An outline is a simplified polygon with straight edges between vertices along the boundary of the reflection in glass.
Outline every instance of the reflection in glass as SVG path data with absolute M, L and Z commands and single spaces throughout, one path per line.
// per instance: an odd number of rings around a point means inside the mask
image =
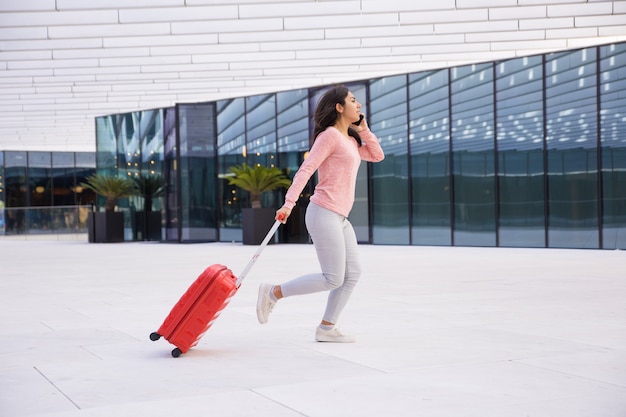
M 412 230 L 412 245 L 451 245 L 450 192 L 450 175 L 449 156 L 450 138 L 448 84 L 448 70 L 409 74 L 409 90 L 411 166 Z
M 210 241 L 217 240 L 217 179 L 215 138 L 216 134 L 215 123 L 215 103 L 200 103 L 178 105 L 179 129 L 180 189 L 181 205 L 180 215 L 181 229 L 181 241 Z
M 165 239 L 168 241 L 182 241 L 181 206 L 179 197 L 180 183 L 180 164 L 177 139 L 177 107 L 164 109 L 164 128 L 163 173 L 166 186 L 165 203 Z
M 4 176 L 5 203 L 7 208 L 12 207 L 23 208 L 28 206 L 27 190 L 26 183 L 27 152 L 23 151 L 5 151 L 4 156 L 5 169 Z M 25 230 L 25 211 L 20 209 L 5 212 L 5 229 L 7 233 L 23 233 Z
M 273 167 L 277 167 L 276 150 L 276 99 L 274 94 L 267 94 L 246 98 L 246 141 L 247 163 L 252 166 L 258 165 L 262 166 Z M 262 193 L 262 207 L 274 208 L 278 208 L 279 200 L 278 196 L 281 190 L 270 192 Z M 249 203 L 242 208 L 251 207 Z
M 123 119 L 123 115 L 111 115 L 96 118 L 96 165 L 99 173 L 106 173 L 116 175 L 118 167 L 117 160 L 117 139 L 121 122 Z
M 376 134 L 385 153 L 385 159 L 372 165 L 372 225 L 373 243 L 410 244 L 409 217 L 409 184 L 408 159 L 407 76 L 402 75 L 374 80 L 370 85 L 370 110 L 369 127 Z
M 626 248 L 626 93 L 626 43 L 612 45 L 600 47 L 600 131 L 601 137 L 603 210 L 602 215 L 602 228 L 603 248 L 611 249 L 618 248 Z
M 28 206 L 52 206 L 52 184 L 50 180 L 52 176 L 51 152 L 28 152 L 28 170 L 27 174 L 28 180 Z
M 595 248 L 599 247 L 598 212 L 597 116 L 596 77 L 596 48 L 547 55 L 546 60 L 546 136 L 548 175 L 548 206 L 549 211 L 548 234 L 548 247 Z
M 276 93 L 277 121 L 277 140 L 279 165 L 292 180 L 304 158 L 305 154 L 309 149 L 310 138 L 309 129 L 308 89 L 302 89 Z M 305 243 L 309 240 L 304 220 L 305 209 L 308 204 L 313 187 L 309 183 L 303 191 L 300 198 L 293 209 L 288 223 L 279 230 L 281 242 Z M 281 190 L 281 198 L 279 205 L 283 203 L 285 190 Z
M 496 246 L 494 134 L 494 105 L 493 64 L 478 64 L 451 69 L 451 122 L 453 159 L 454 215 L 453 244 L 463 246 Z
M 499 246 L 534 247 L 545 247 L 544 183 L 543 136 L 543 66 L 541 56 L 504 61 L 496 65 L 497 140 L 498 169 L 499 225 Z
M 241 208 L 248 204 L 248 193 L 228 184 L 229 167 L 238 165 L 246 161 L 247 152 L 245 138 L 246 129 L 245 116 L 245 102 L 243 98 L 238 98 L 217 101 L 217 144 L 219 187 L 219 194 L 221 198 L 220 229 L 220 241 L 242 241 L 241 218 Z

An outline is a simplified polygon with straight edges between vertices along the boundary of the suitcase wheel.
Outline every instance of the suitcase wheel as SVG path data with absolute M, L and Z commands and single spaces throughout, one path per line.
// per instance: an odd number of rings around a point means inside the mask
M 171 355 L 175 358 L 179 357 L 182 353 L 182 351 L 178 348 L 176 348 L 172 350 Z
M 161 335 L 156 332 L 154 332 L 150 334 L 150 340 L 155 341 L 159 340 L 161 337 Z

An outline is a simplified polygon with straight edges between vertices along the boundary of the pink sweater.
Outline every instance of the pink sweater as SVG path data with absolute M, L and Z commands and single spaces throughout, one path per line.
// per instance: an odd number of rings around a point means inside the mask
M 367 129 L 359 132 L 363 143 L 360 148 L 353 138 L 347 138 L 338 130 L 334 127 L 330 127 L 318 135 L 312 147 L 308 156 L 299 168 L 285 197 L 284 207 L 293 208 L 303 189 L 313 174 L 318 170 L 318 183 L 310 200 L 320 206 L 344 216 L 348 217 L 354 202 L 357 173 L 361 160 L 376 162 L 384 160 L 384 153 L 376 136 Z

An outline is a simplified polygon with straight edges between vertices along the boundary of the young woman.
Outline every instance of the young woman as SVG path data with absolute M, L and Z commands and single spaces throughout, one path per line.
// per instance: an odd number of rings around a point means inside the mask
M 301 276 L 280 285 L 260 284 L 257 305 L 257 317 L 261 324 L 266 323 L 275 304 L 280 298 L 330 290 L 324 315 L 315 335 L 316 340 L 322 342 L 354 342 L 354 337 L 343 333 L 335 325 L 361 274 L 356 235 L 351 224 L 347 218 L 354 202 L 357 173 L 361 160 L 376 162 L 383 160 L 384 155 L 377 138 L 369 129 L 366 121 L 360 111 L 361 105 L 346 86 L 334 86 L 322 96 L 314 112 L 314 142 L 308 156 L 298 170 L 286 195 L 284 205 L 275 213 L 284 225 L 304 187 L 314 173 L 318 171 L 318 181 L 306 211 L 305 222 L 314 245 L 322 272 Z

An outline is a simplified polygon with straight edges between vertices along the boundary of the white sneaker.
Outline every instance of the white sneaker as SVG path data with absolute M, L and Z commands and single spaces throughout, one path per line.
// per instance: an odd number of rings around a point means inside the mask
M 272 289 L 273 285 L 265 283 L 259 285 L 257 304 L 256 308 L 257 316 L 259 323 L 264 324 L 268 322 L 269 315 L 273 308 L 276 303 L 270 296 L 270 292 Z
M 322 329 L 321 327 L 317 327 L 315 337 L 316 341 L 321 342 L 349 343 L 355 342 L 355 337 L 351 335 L 347 335 L 343 333 L 338 327 L 334 327 L 333 329 L 329 330 Z

